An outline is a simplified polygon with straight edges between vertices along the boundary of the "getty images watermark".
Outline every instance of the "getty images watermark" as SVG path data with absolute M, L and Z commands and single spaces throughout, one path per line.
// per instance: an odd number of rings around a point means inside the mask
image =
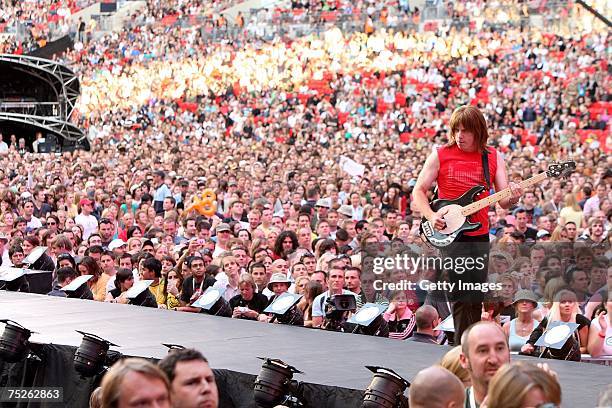
M 380 291 L 415 290 L 419 289 L 425 291 L 440 290 L 452 292 L 459 291 L 480 291 L 484 293 L 491 291 L 499 291 L 503 288 L 501 283 L 483 282 L 474 282 L 462 280 L 461 276 L 472 270 L 482 271 L 488 265 L 486 257 L 449 257 L 418 255 L 403 253 L 399 253 L 391 256 L 378 256 L 370 257 L 371 261 L 365 261 L 364 265 L 366 270 L 371 268 L 372 272 L 380 278 L 373 281 L 374 290 Z M 460 279 L 453 279 L 453 282 L 445 281 L 432 281 L 431 271 L 453 271 Z M 407 277 L 401 280 L 396 277 Z M 393 281 L 394 276 L 397 280 Z

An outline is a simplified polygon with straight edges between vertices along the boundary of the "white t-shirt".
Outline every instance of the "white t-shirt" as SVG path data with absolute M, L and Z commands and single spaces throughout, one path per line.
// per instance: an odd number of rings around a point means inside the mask
M 32 216 L 30 221 L 27 223 L 27 227 L 33 229 L 37 229 L 42 227 L 42 222 L 37 217 L 33 216 Z
M 91 234 L 93 234 L 98 228 L 98 222 L 94 215 L 85 215 L 81 213 L 75 217 L 75 223 L 82 226 L 84 230 L 83 236 L 83 240 L 87 240 Z

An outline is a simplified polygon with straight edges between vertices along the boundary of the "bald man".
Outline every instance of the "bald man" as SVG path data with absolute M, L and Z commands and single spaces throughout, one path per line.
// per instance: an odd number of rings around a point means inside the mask
M 466 388 L 466 408 L 478 408 L 487 395 L 489 382 L 499 368 L 505 364 L 510 362 L 510 352 L 507 338 L 501 327 L 495 323 L 487 321 L 480 321 L 467 328 L 462 335 L 460 362 L 463 368 L 469 372 L 472 383 L 472 387 Z
M 423 305 L 417 309 L 416 314 L 415 312 L 417 330 L 409 340 L 412 341 L 431 344 L 439 344 L 437 340 L 437 332 L 434 330 L 440 322 L 439 316 L 437 311 L 432 305 Z
M 440 366 L 431 366 L 421 371 L 415 376 L 409 389 L 409 408 L 462 408 L 464 404 L 464 400 L 465 394 L 462 382 L 448 370 Z

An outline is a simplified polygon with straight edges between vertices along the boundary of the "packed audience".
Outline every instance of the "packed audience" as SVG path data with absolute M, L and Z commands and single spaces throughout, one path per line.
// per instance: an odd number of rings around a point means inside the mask
M 485 111 L 490 129 L 490 143 L 501 151 L 513 181 L 523 180 L 545 170 L 551 162 L 573 160 L 577 167 L 564 179 L 550 178 L 528 190 L 513 210 L 491 207 L 489 281 L 498 285 L 484 303 L 482 318 L 438 364 L 419 373 L 410 387 L 410 406 L 461 406 L 466 399 L 484 407 L 560 405 L 563 396 L 555 373 L 546 366 L 511 362 L 513 352 L 566 361 L 612 357 L 612 232 L 612 166 L 609 121 L 612 105 L 608 50 L 611 39 L 574 6 L 560 11 L 576 23 L 581 35 L 571 35 L 562 23 L 544 31 L 520 26 L 521 18 L 533 11 L 515 2 L 500 2 L 508 11 L 494 22 L 504 30 L 483 29 L 492 1 L 475 13 L 478 2 L 449 2 L 448 13 L 458 21 L 474 15 L 476 25 L 444 25 L 428 31 L 374 30 L 374 23 L 353 34 L 334 29 L 297 40 L 210 42 L 194 27 L 159 23 L 170 16 L 180 18 L 203 13 L 203 2 L 149 2 L 145 14 L 135 17 L 132 29 L 93 40 L 81 38 L 62 58 L 80 77 L 83 92 L 72 120 L 84 128 L 92 140 L 92 152 L 67 152 L 57 156 L 29 153 L 18 135 L 0 136 L 0 214 L 1 288 L 105 302 L 111 307 L 151 307 L 183 313 L 213 314 L 228 318 L 338 330 L 328 304 L 337 295 L 354 296 L 355 309 L 340 316 L 344 320 L 370 302 L 383 306 L 376 335 L 431 344 L 453 344 L 452 327 L 447 326 L 452 307 L 441 290 L 424 290 L 419 283 L 444 282 L 444 275 L 430 267 L 374 273 L 371 256 L 436 255 L 419 235 L 420 214 L 412 206 L 411 192 L 429 150 L 446 142 L 449 114 L 458 105 L 473 104 Z M 197 393 L 210 407 L 219 403 L 214 378 L 205 358 L 194 351 L 175 352 L 157 367 L 143 361 L 123 361 L 111 369 L 91 400 L 108 407 L 125 398 L 141 396 L 128 388 L 145 380 L 148 386 L 132 388 L 166 404 L 192 401 L 179 380 L 192 365 L 201 371 Z M 15 2 L 0 12 L 0 26 L 6 30 L 23 21 L 31 27 L 29 44 L 0 44 L 3 53 L 43 45 L 49 38 L 49 22 L 66 31 L 64 19 L 87 2 L 25 2 Z M 293 1 L 293 10 L 363 12 L 376 18 L 376 26 L 394 27 L 395 12 L 385 15 L 384 2 L 367 2 L 357 7 L 345 2 Z M 577 327 L 557 348 L 536 346 L 538 339 L 555 325 L 574 322 Z M 285 293 L 302 295 L 283 316 L 265 310 Z M 50 272 L 2 281 L 10 266 Z M 210 287 L 221 295 L 211 308 L 197 302 Z M 416 283 L 416 289 L 379 288 L 379 283 Z M 401 20 L 419 15 L 400 0 Z M 212 209 L 201 206 L 204 192 L 214 194 Z M 128 293 L 140 281 L 151 282 L 134 295 Z M 493 356 L 485 364 L 476 352 L 484 349 Z M 65 290 L 81 276 L 91 276 L 84 284 Z M 610 392 L 602 395 L 602 406 L 609 405 Z M 440 396 L 439 383 L 449 392 Z
M 43 47 L 49 42 L 69 33 L 74 30 L 71 16 L 94 2 L 93 0 L 10 0 L 3 3 L 0 12 L 0 34 L 4 33 L 11 34 L 11 37 L 5 38 L 0 37 L 0 53 L 27 53 L 37 48 Z
M 199 2 L 155 6 L 151 1 L 144 16 L 145 27 L 79 43 L 61 58 L 80 75 L 83 92 L 73 119 L 91 136 L 93 149 L 54 156 L 36 155 L 19 146 L 18 135 L 6 135 L 0 144 L 2 265 L 19 267 L 38 245 L 48 249 L 28 266 L 32 269 L 52 271 L 52 278 L 40 288 L 21 282 L 16 289 L 87 298 L 100 302 L 127 303 L 193 313 L 212 313 L 194 304 L 210 286 L 224 292 L 216 315 L 284 324 L 264 309 L 285 292 L 303 295 L 292 312 L 290 323 L 316 328 L 328 327 L 327 299 L 340 294 L 354 294 L 358 310 L 369 302 L 386 306 L 383 316 L 390 338 L 439 344 L 453 341 L 438 325 L 450 315 L 449 304 L 436 291 L 375 289 L 375 281 L 415 283 L 445 279 L 434 270 L 372 272 L 366 249 L 369 244 L 386 243 L 382 253 L 432 254 L 419 235 L 420 214 L 412 207 L 411 190 L 430 149 L 446 142 L 448 118 L 456 105 L 475 104 L 485 112 L 490 128 L 490 143 L 501 151 L 514 181 L 529 178 L 554 161 L 575 160 L 577 168 L 565 179 L 550 178 L 529 190 L 513 210 L 490 208 L 492 246 L 488 278 L 501 286 L 483 308 L 483 320 L 495 322 L 508 339 L 512 351 L 552 358 L 580 360 L 582 355 L 609 356 L 611 283 L 610 250 L 612 205 L 609 118 L 611 107 L 607 33 L 592 30 L 575 37 L 506 25 L 504 31 L 445 28 L 427 32 L 376 31 L 345 34 L 336 29 L 294 41 L 208 44 L 195 29 L 147 24 L 179 11 L 189 15 L 198 12 Z M 560 350 L 538 350 L 534 343 L 552 322 L 575 322 L 579 327 Z M 197 204 L 206 188 L 215 193 L 215 211 L 204 211 Z M 128 297 L 127 292 L 139 280 L 153 281 L 138 299 Z M 78 292 L 61 290 L 81 275 L 93 276 Z

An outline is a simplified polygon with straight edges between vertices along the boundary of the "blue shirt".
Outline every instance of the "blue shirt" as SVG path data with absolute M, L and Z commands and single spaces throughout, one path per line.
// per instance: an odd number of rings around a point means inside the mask
M 171 192 L 169 188 L 166 184 L 162 184 L 161 186 L 157 188 L 154 194 L 153 200 L 163 202 L 163 200 L 167 197 L 168 197 L 172 196 Z

